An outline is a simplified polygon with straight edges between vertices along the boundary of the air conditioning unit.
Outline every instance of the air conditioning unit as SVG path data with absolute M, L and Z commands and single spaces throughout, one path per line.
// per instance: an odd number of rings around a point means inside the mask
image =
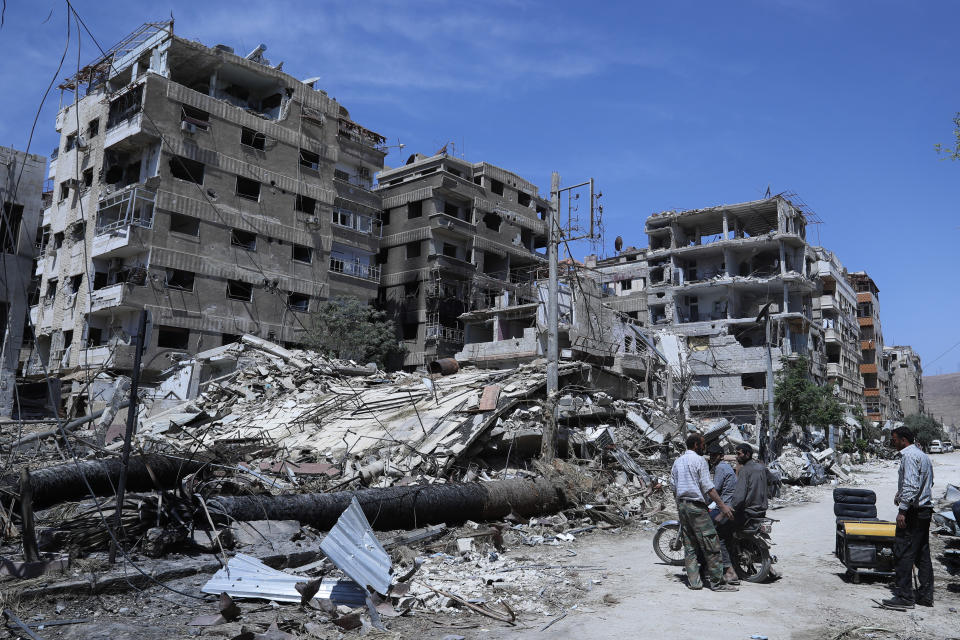
M 320 220 L 319 217 L 315 216 L 311 216 L 306 219 L 307 224 L 320 224 Z
M 181 130 L 187 133 L 194 133 L 197 131 L 197 127 L 195 124 L 185 121 L 181 121 Z

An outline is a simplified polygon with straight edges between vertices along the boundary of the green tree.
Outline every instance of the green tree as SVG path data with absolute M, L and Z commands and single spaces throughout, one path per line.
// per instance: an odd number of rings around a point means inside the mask
M 786 436 L 794 426 L 827 428 L 831 424 L 840 424 L 843 419 L 843 409 L 829 386 L 818 386 L 809 376 L 810 364 L 806 357 L 801 357 L 795 360 L 782 359 L 782 368 L 777 374 L 774 392 L 774 406 L 781 423 L 777 433 L 781 438 Z
M 921 414 L 912 414 L 904 418 L 904 425 L 909 428 L 914 432 L 916 442 L 922 444 L 925 448 L 933 440 L 944 440 L 945 436 L 943 426 L 933 418 L 929 416 Z
M 362 363 L 375 362 L 381 367 L 385 366 L 392 357 L 402 355 L 404 351 L 396 336 L 395 324 L 386 314 L 354 298 L 335 298 L 322 303 L 312 317 L 312 325 L 306 336 L 307 345 L 325 355 L 335 358 L 353 360 Z
M 954 147 L 946 147 L 939 143 L 935 145 L 936 152 L 952 160 L 960 160 L 960 112 L 957 112 L 953 118 L 953 122 L 954 128 L 953 132 L 954 138 Z

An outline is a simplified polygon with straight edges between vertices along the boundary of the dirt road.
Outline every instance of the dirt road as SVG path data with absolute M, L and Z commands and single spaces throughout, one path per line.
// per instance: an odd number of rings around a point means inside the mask
M 815 502 L 787 507 L 768 514 L 781 520 L 774 527 L 773 536 L 781 579 L 771 584 L 744 584 L 738 593 L 690 592 L 682 581 L 682 567 L 663 566 L 653 552 L 650 532 L 584 539 L 576 548 L 579 563 L 608 567 L 603 579 L 572 609 L 545 631 L 539 630 L 552 619 L 532 620 L 519 636 L 526 638 L 618 638 L 748 639 L 755 634 L 774 640 L 831 638 L 845 629 L 865 625 L 886 628 L 895 633 L 878 633 L 877 638 L 960 638 L 960 577 L 947 575 L 936 556 L 944 544 L 933 536 L 934 563 L 937 577 L 934 609 L 920 607 L 906 614 L 880 609 L 870 600 L 890 597 L 885 580 L 868 580 L 856 585 L 845 580 L 843 567 L 834 556 L 835 523 L 830 485 L 814 489 L 819 499 Z M 864 481 L 863 487 L 877 491 L 879 517 L 895 518 L 896 462 L 882 462 L 860 467 L 857 473 Z M 934 497 L 941 497 L 947 483 L 960 484 L 960 452 L 933 456 L 935 475 Z M 517 638 L 517 631 L 490 628 L 488 638 Z M 606 604 L 603 595 L 610 594 L 620 603 Z

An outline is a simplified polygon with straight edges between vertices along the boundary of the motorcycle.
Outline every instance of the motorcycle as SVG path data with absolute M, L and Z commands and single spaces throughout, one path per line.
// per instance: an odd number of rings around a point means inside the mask
M 769 552 L 773 544 L 771 539 L 772 523 L 779 521 L 771 518 L 763 517 L 748 520 L 743 527 L 733 534 L 733 548 L 728 550 L 731 556 L 731 563 L 739 579 L 750 582 L 762 582 L 770 576 L 773 563 L 777 562 L 777 558 Z M 672 519 L 660 525 L 653 538 L 653 544 L 656 555 L 664 562 L 670 565 L 681 566 L 685 563 L 680 522 Z

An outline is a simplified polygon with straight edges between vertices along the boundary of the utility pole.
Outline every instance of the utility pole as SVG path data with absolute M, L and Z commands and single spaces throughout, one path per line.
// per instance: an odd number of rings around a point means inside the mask
M 121 464 L 121 472 L 118 482 L 115 513 L 115 526 L 116 538 L 119 543 L 122 539 L 122 522 L 121 518 L 126 487 L 128 466 L 130 454 L 132 438 L 136 428 L 138 397 L 141 363 L 148 313 L 144 308 L 140 313 L 133 370 L 131 377 L 131 387 Z M 111 564 L 115 562 L 117 549 L 116 544 L 112 542 L 108 559 Z
M 760 311 L 756 319 L 757 323 L 764 322 L 765 326 L 767 371 L 766 380 L 766 390 L 768 410 L 768 418 L 766 434 L 762 428 L 758 432 L 759 448 L 758 456 L 764 464 L 771 462 L 774 436 L 774 381 L 771 345 L 772 341 L 771 330 L 771 319 L 769 310 L 772 303 L 768 302 Z
M 560 175 L 553 171 L 551 179 L 551 204 L 547 216 L 548 238 L 548 279 L 547 322 L 547 351 L 545 416 L 541 448 L 541 458 L 548 463 L 555 458 L 557 434 L 556 415 L 558 384 L 559 346 L 558 338 L 559 326 L 559 316 L 558 249 L 559 239 L 558 218 L 560 202 Z

